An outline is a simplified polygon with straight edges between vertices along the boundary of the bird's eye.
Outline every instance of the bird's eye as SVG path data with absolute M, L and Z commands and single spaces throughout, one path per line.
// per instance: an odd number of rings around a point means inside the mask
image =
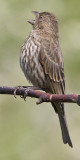
M 42 16 L 40 16 L 39 19 L 39 21 L 42 21 Z

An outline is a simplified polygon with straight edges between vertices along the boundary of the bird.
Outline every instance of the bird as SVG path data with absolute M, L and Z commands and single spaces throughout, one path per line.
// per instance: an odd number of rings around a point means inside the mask
M 25 40 L 21 48 L 20 53 L 20 66 L 27 80 L 35 86 L 40 88 L 46 92 L 54 94 L 64 94 L 65 92 L 65 84 L 64 65 L 62 53 L 59 42 L 58 23 L 57 17 L 53 14 L 54 13 L 33 11 L 33 13 L 35 16 L 35 20 L 29 20 L 28 22 L 32 25 L 32 29 L 31 31 Z M 73 147 L 70 137 L 69 132 L 67 125 L 65 113 L 64 108 L 64 104 L 60 102 L 56 103 L 57 102 L 51 102 L 52 105 L 59 118 L 61 129 L 63 142 L 65 145 L 67 142 L 70 147 Z

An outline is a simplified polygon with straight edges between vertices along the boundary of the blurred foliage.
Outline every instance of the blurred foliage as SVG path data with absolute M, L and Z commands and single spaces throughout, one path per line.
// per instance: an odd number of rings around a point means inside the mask
M 25 159 L 32 160 L 51 160 L 55 159 L 59 160 L 60 159 L 71 160 L 80 159 L 80 109 L 77 105 L 73 104 L 67 104 L 65 105 L 69 129 L 74 148 L 72 149 L 67 145 L 63 144 L 61 135 L 60 128 L 57 116 L 54 111 L 50 104 L 43 104 L 38 107 L 35 105 L 36 100 L 28 98 L 25 103 L 21 98 L 17 97 L 17 99 L 11 96 L 0 95 L 0 159 L 3 160 L 27 160 Z M 59 23 L 59 27 L 60 43 L 63 54 L 64 60 L 65 71 L 66 79 L 66 93 L 80 93 L 80 87 L 79 83 L 80 79 L 80 40 L 79 42 L 80 34 L 80 1 L 78 0 L 47 0 L 6 0 L 0 0 L 0 85 L 10 86 L 25 85 L 29 85 L 20 68 L 19 63 L 19 56 L 20 48 L 25 38 L 29 33 L 31 29 L 31 25 L 27 23 L 27 20 L 34 18 L 31 11 L 35 10 L 40 11 L 46 11 L 54 13 L 58 17 Z

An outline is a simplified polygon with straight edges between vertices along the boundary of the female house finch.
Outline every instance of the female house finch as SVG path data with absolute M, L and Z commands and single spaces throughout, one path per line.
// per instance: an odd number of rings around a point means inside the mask
M 33 30 L 31 31 L 29 35 L 26 39 L 21 49 L 20 58 L 20 65 L 26 77 L 33 85 L 42 89 L 46 91 L 47 92 L 57 94 L 64 94 L 65 87 L 64 68 L 63 60 L 61 51 L 58 38 L 58 23 L 56 18 L 53 14 L 46 12 L 38 13 L 40 12 L 33 11 L 37 19 L 28 21 L 33 26 Z M 62 103 L 52 103 L 53 108 L 54 106 L 55 111 L 58 115 L 60 122 L 62 134 L 63 141 L 66 145 L 67 142 L 72 148 L 72 143 L 70 138 L 66 122 L 64 108 L 64 104 Z

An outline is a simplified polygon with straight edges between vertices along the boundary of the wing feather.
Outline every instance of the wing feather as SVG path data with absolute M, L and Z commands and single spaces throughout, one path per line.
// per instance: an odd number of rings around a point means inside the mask
M 51 82 L 51 89 L 53 86 L 53 88 L 57 94 L 64 93 L 65 87 L 64 71 L 63 63 L 62 54 L 60 51 L 60 50 L 59 48 L 59 53 L 53 51 L 55 50 L 52 48 L 50 48 L 50 44 L 48 45 L 47 43 L 46 45 L 42 45 L 46 47 L 41 47 L 40 54 L 39 53 L 39 58 L 40 62 L 43 67 L 43 69 L 47 77 L 49 77 L 49 78 Z

